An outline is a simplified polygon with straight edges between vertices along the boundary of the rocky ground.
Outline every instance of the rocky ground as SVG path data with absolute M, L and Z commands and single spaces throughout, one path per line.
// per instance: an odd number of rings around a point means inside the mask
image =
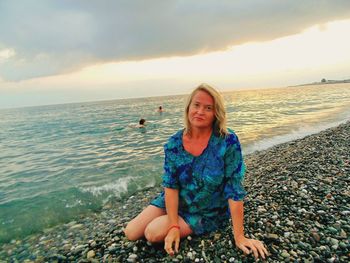
M 246 157 L 247 171 L 245 184 L 248 194 L 245 200 L 245 227 L 247 235 L 264 241 L 271 254 L 266 262 L 350 262 L 350 122 L 302 139 L 279 145 L 264 151 L 254 153 Z M 251 255 L 246 256 L 235 247 L 230 226 L 209 235 L 199 237 L 193 236 L 181 241 L 179 254 L 172 258 L 166 255 L 161 245 L 154 246 L 143 240 L 131 243 L 123 236 L 123 227 L 133 217 L 159 192 L 161 188 L 154 188 L 141 192 L 122 202 L 115 201 L 104 208 L 101 213 L 95 214 L 67 224 L 61 225 L 21 240 L 15 240 L 0 247 L 0 261 L 9 262 L 255 262 Z

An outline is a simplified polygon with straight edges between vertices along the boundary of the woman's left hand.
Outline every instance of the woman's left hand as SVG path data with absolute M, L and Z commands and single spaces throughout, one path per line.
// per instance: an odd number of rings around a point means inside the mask
M 259 257 L 259 254 L 264 260 L 269 254 L 263 243 L 261 241 L 253 239 L 249 239 L 243 236 L 239 237 L 234 239 L 237 247 L 241 249 L 245 254 L 250 254 L 252 251 L 256 259 L 260 258 Z

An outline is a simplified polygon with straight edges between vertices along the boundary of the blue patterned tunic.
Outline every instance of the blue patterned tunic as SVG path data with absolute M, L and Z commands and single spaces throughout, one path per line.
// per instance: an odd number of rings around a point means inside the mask
M 228 199 L 238 201 L 243 199 L 246 193 L 242 185 L 245 169 L 241 151 L 241 147 L 237 135 L 232 131 L 225 137 L 217 137 L 213 132 L 205 149 L 200 156 L 194 156 L 184 149 L 182 140 L 183 130 L 180 130 L 170 138 L 164 147 L 165 156 L 163 180 L 162 185 L 167 188 L 179 189 L 179 214 L 191 228 L 194 233 L 198 235 L 213 231 L 219 228 L 226 222 L 229 217 Z M 150 203 L 153 205 L 165 209 L 164 191 Z

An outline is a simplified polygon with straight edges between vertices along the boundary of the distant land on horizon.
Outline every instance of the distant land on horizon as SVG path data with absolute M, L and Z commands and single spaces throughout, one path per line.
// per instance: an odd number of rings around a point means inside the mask
M 315 85 L 332 84 L 346 83 L 350 83 L 350 79 L 338 80 L 328 80 L 324 78 L 319 82 L 315 82 L 311 83 L 302 84 L 290 86 L 287 87 L 297 87 L 302 86 Z

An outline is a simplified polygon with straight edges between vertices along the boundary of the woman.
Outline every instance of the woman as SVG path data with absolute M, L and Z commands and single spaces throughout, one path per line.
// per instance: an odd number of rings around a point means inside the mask
M 245 168 L 238 139 L 234 132 L 226 130 L 226 114 L 222 97 L 215 89 L 208 85 L 202 84 L 193 91 L 188 100 L 185 111 L 185 129 L 179 131 L 171 137 L 164 147 L 165 156 L 163 182 L 164 190 L 156 199 L 125 227 L 125 235 L 131 240 L 136 240 L 145 236 L 149 242 L 165 242 L 164 248 L 169 255 L 173 255 L 179 248 L 180 239 L 193 233 L 198 235 L 214 231 L 220 228 L 231 215 L 235 244 L 247 254 L 252 252 L 257 259 L 260 255 L 263 259 L 268 253 L 263 244 L 257 240 L 249 239 L 244 236 L 243 221 L 243 199 L 246 194 L 242 185 Z

